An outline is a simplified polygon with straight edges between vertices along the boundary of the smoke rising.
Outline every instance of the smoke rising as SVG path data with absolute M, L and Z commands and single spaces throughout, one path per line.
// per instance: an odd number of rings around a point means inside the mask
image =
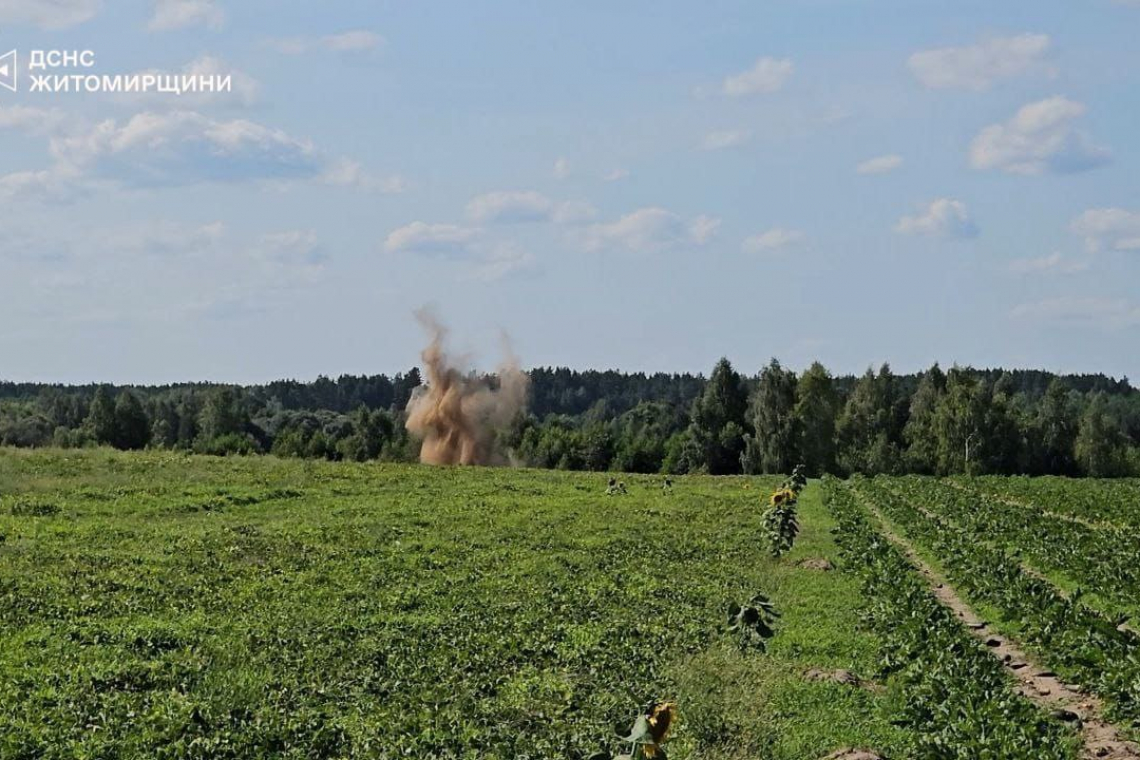
M 504 335 L 504 360 L 497 371 L 498 384 L 462 370 L 447 356 L 444 345 L 447 332 L 431 312 L 422 309 L 416 312 L 416 318 L 430 335 L 430 342 L 421 355 L 426 373 L 426 385 L 417 388 L 409 402 L 406 426 L 409 432 L 422 440 L 420 458 L 423 463 L 438 465 L 504 465 L 508 458 L 499 448 L 499 436 L 525 407 L 530 378 L 521 370 Z

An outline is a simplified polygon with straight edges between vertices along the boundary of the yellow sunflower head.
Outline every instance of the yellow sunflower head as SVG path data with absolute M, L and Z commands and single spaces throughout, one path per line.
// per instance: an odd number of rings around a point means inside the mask
M 647 756 L 653 757 L 655 753 L 655 745 L 663 744 L 667 737 L 671 727 L 677 716 L 677 705 L 673 702 L 660 702 L 653 706 L 648 715 L 648 720 L 653 741 L 653 745 L 647 745 L 646 750 L 653 749 L 652 753 L 647 752 Z

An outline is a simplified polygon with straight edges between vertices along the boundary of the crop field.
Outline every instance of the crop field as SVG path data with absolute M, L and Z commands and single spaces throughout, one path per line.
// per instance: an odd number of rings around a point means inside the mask
M 891 724 L 887 692 L 804 678 L 812 668 L 875 675 L 878 638 L 858 627 L 858 582 L 844 574 L 799 567 L 802 557 L 836 559 L 830 519 L 815 497 L 803 499 L 803 529 L 794 551 L 777 562 L 759 545 L 760 510 L 777 478 L 677 478 L 670 494 L 657 477 L 626 477 L 627 495 L 606 496 L 606 476 L 533 471 L 206 458 L 153 454 L 7 452 L 0 460 L 0 758 L 210 757 L 543 758 L 615 755 L 644 703 L 663 698 L 678 702 L 680 717 L 667 749 L 675 757 L 820 757 L 847 746 L 873 746 L 896 754 L 908 745 L 907 732 Z M 763 593 L 781 613 L 766 650 L 742 645 L 726 625 L 726 609 Z
M 799 532 L 791 552 L 774 558 L 765 545 L 762 512 L 781 477 L 703 477 L 622 476 L 626 492 L 607 493 L 607 476 L 544 471 L 200 457 L 172 453 L 0 451 L 0 758 L 610 758 L 629 750 L 621 739 L 651 703 L 673 702 L 679 715 L 657 757 L 819 759 L 860 748 L 887 758 L 1075 758 L 1084 756 L 1074 724 L 1018 692 L 1003 665 L 934 595 L 913 561 L 883 533 L 902 535 L 970 601 L 1038 660 L 1102 701 L 1106 716 L 1125 731 L 1140 719 L 1140 638 L 1121 622 L 1138 606 L 1131 482 L 886 478 L 812 482 L 798 499 Z M 729 608 L 765 604 L 775 608 L 763 636 L 730 624 Z

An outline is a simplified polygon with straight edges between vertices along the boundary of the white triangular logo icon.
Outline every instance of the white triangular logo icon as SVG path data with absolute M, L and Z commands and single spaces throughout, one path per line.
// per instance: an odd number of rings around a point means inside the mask
M 0 86 L 14 92 L 17 91 L 17 51 L 14 50 L 0 57 Z

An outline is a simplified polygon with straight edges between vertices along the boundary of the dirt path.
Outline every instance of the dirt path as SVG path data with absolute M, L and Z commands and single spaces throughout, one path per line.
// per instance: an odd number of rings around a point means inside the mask
M 1060 596 L 1066 600 L 1071 600 L 1071 595 L 1059 586 L 1044 572 L 1024 562 L 1019 562 L 1018 565 L 1023 572 L 1047 584 Z M 956 521 L 935 514 L 922 505 L 916 503 L 892 488 L 888 488 L 892 494 L 928 518 L 936 523 L 945 523 L 953 525 L 959 525 Z M 1125 631 L 1140 636 L 1140 632 L 1126 621 L 1116 626 L 1118 630 Z M 1112 622 L 1113 618 L 1105 611 L 1086 604 L 1092 610 L 1107 621 Z M 984 542 L 988 547 L 1003 551 L 1008 551 L 1005 546 L 991 542 Z
M 927 581 L 937 599 L 955 614 L 977 639 L 981 640 L 1014 679 L 1019 693 L 1062 719 L 1078 723 L 1082 743 L 1081 760 L 1096 758 L 1118 760 L 1140 757 L 1140 745 L 1126 740 L 1115 726 L 1103 720 L 1103 706 L 1099 699 L 1063 682 L 1049 670 L 1039 667 L 1012 642 L 995 631 L 922 559 L 909 541 L 896 533 L 876 506 L 860 495 L 856 494 L 876 520 L 883 535 L 899 548 Z

